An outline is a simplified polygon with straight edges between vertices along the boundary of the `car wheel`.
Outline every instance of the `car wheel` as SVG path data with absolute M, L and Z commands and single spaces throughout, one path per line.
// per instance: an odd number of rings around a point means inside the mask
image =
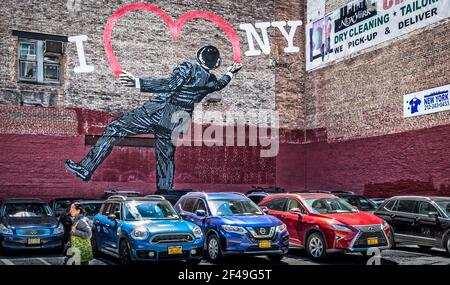
M 119 254 L 120 264 L 124 266 L 130 265 L 134 263 L 133 262 L 131 258 L 131 253 L 127 241 L 123 239 L 123 240 L 120 241 L 119 250 Z
M 222 258 L 222 254 L 220 244 L 219 238 L 215 234 L 211 234 L 213 235 L 210 235 L 207 241 L 207 254 L 208 260 L 214 263 L 215 263 L 219 262 Z
M 284 255 L 282 254 L 278 254 L 280 255 L 268 255 L 269 260 L 272 262 L 276 263 L 281 261 L 284 257 Z
M 450 235 L 448 235 L 446 241 L 446 249 L 449 255 L 450 253 Z
M 326 244 L 324 239 L 320 233 L 312 233 L 307 239 L 306 247 L 306 251 L 309 257 L 315 260 L 320 260 L 325 258 L 326 256 Z

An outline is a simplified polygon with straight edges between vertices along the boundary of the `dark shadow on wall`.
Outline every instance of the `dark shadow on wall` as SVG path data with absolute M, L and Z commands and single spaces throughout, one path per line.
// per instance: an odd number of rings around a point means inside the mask
M 364 195 L 368 197 L 375 198 L 373 193 L 377 193 L 376 194 L 376 198 L 388 198 L 394 196 L 410 195 L 429 196 L 450 196 L 450 184 L 440 184 L 438 188 L 434 184 L 431 178 L 427 181 L 424 181 L 408 179 L 399 180 L 394 182 L 376 183 L 371 183 L 364 185 Z

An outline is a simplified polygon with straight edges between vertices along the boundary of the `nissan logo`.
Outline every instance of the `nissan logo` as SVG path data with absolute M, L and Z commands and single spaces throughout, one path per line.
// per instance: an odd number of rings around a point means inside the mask
M 266 235 L 266 229 L 264 228 L 260 228 L 260 234 L 264 235 L 265 233 Z

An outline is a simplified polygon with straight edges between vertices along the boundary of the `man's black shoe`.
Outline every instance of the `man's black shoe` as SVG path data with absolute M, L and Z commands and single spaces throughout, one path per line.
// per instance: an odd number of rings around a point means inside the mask
M 92 174 L 87 170 L 83 167 L 71 160 L 68 160 L 64 162 L 66 169 L 73 173 L 77 175 L 80 179 L 86 182 L 90 180 Z

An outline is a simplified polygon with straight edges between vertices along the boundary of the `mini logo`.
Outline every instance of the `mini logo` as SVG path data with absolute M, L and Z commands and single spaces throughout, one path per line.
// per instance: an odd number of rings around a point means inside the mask
M 266 233 L 266 229 L 264 228 L 260 228 L 260 234 L 265 235 Z

